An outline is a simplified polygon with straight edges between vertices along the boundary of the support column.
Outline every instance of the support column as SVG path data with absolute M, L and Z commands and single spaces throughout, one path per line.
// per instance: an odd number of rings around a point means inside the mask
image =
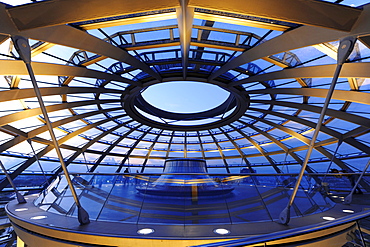
M 41 93 L 37 84 L 36 80 L 31 64 L 31 49 L 27 39 L 21 36 L 12 36 L 12 40 L 17 51 L 21 58 L 24 62 L 28 71 L 37 98 L 43 115 L 51 137 L 53 144 L 57 154 L 68 184 L 76 205 L 78 209 L 78 220 L 81 225 L 90 224 L 89 216 L 87 212 L 81 205 L 78 197 L 71 180 L 68 170 L 66 166 L 61 152 L 59 146 L 57 139 L 53 130 L 53 127 L 50 120 L 45 106 L 42 97 Z
M 341 40 L 339 45 L 338 52 L 337 66 L 329 89 L 326 97 L 325 102 L 322 108 L 321 113 L 308 148 L 304 162 L 302 165 L 300 172 L 295 185 L 288 204 L 286 208 L 280 213 L 279 219 L 281 224 L 287 225 L 290 220 L 290 209 L 293 203 L 306 168 L 315 144 L 318 135 L 320 131 L 325 114 L 328 107 L 336 85 L 336 83 L 343 65 L 352 51 L 356 41 L 356 37 L 346 37 L 345 39 Z
M 176 13 L 178 22 L 179 33 L 180 37 L 181 53 L 182 57 L 183 77 L 184 81 L 186 79 L 187 75 L 188 62 L 189 58 L 190 46 L 192 30 L 194 14 L 194 8 L 188 7 L 188 0 L 180 0 L 181 7 L 176 9 Z

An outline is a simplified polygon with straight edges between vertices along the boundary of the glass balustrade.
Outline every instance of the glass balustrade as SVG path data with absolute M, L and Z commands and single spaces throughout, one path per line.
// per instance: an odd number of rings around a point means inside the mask
M 181 173 L 145 174 L 138 173 L 108 174 L 75 173 L 70 175 L 81 203 L 88 212 L 91 220 L 114 221 L 135 223 L 182 224 L 232 224 L 259 221 L 276 221 L 281 211 L 287 204 L 298 174 L 225 174 Z M 315 175 L 305 175 L 292 208 L 292 217 L 299 217 L 325 211 L 331 208 L 335 205 L 330 194 L 330 184 L 335 189 L 339 188 L 336 183 L 342 183 L 343 178 L 338 182 L 334 176 L 321 176 Z M 77 209 L 64 175 L 60 175 L 39 198 L 35 201 L 35 205 L 47 211 L 68 216 L 76 216 Z M 345 188 L 349 190 L 351 184 L 346 184 Z M 153 193 L 154 189 L 158 189 L 157 193 Z

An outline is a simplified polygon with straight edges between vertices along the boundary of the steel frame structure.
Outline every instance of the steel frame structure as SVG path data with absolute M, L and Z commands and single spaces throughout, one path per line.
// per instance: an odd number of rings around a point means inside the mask
M 101 166 L 113 166 L 116 172 L 128 165 L 129 159 L 138 159 L 132 165 L 144 171 L 146 167 L 157 167 L 160 161 L 173 157 L 194 157 L 210 160 L 210 167 L 224 167 L 228 172 L 231 167 L 269 165 L 277 172 L 281 172 L 282 156 L 288 153 L 287 165 L 302 164 L 320 108 L 329 86 L 317 79 L 332 78 L 336 61 L 327 62 L 336 52 L 336 41 L 349 36 L 358 36 L 356 53 L 344 64 L 340 77 L 341 87 L 333 93 L 333 104 L 329 105 L 325 121 L 314 149 L 317 157 L 311 159 L 312 163 L 332 161 L 341 169 L 354 170 L 345 160 L 370 157 L 370 147 L 366 140 L 370 129 L 370 123 L 366 111 L 370 103 L 366 81 L 370 76 L 368 52 L 370 45 L 370 4 L 355 8 L 326 2 L 307 0 L 303 1 L 287 0 L 277 2 L 270 0 L 259 1 L 258 5 L 248 0 L 248 8 L 233 0 L 227 3 L 195 0 L 185 1 L 162 0 L 150 3 L 141 0 L 125 2 L 114 0 L 107 4 L 97 0 L 82 2 L 54 0 L 17 6 L 0 4 L 0 44 L 9 46 L 9 52 L 0 62 L 0 72 L 7 84 L 0 92 L 0 104 L 15 101 L 22 103 L 23 109 L 5 111 L 0 117 L 0 131 L 2 135 L 0 150 L 5 157 L 23 158 L 10 175 L 13 179 L 24 172 L 36 161 L 34 157 L 18 154 L 14 150 L 29 139 L 38 143 L 37 156 L 41 161 L 54 160 L 52 142 L 42 134 L 47 130 L 38 107 L 29 104 L 35 97 L 34 91 L 26 86 L 27 72 L 8 40 L 13 36 L 20 35 L 33 40 L 31 55 L 36 79 L 44 76 L 56 78 L 46 86 L 40 86 L 42 97 L 54 99 L 47 103 L 46 109 L 52 116 L 52 127 L 62 132 L 58 139 L 67 166 L 81 162 L 81 154 L 90 155 L 91 172 Z M 134 118 L 125 103 L 138 97 L 140 91 L 155 84 L 180 80 L 195 81 L 217 85 L 235 95 L 249 98 L 247 105 L 234 106 L 242 112 L 227 122 L 222 119 L 215 124 L 187 127 L 181 124 L 170 127 L 145 118 Z M 350 149 L 350 153 L 340 153 L 333 159 L 332 148 L 340 139 Z M 16 123 L 28 118 L 38 118 L 41 125 L 28 129 Z M 261 30 L 258 34 L 238 28 L 246 26 Z M 50 61 L 37 60 L 42 56 L 52 56 Z M 321 55 L 301 54 L 304 49 Z M 60 53 L 66 46 L 69 51 L 68 56 Z M 7 187 L 7 181 L 1 181 L 0 189 Z M 159 32 L 161 39 L 149 38 Z M 220 116 L 219 111 L 213 116 L 203 115 L 208 118 Z M 76 145 L 72 142 L 77 138 L 81 141 Z M 302 8 L 309 9 L 303 15 Z M 107 162 L 114 158 L 116 163 Z

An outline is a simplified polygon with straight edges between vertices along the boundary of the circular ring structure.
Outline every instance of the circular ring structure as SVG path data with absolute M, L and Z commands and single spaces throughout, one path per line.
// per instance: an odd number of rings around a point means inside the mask
M 230 123 L 240 118 L 247 110 L 249 106 L 249 95 L 235 92 L 222 87 L 222 88 L 230 93 L 229 97 L 222 103 L 212 109 L 200 112 L 190 113 L 178 113 L 166 111 L 156 107 L 146 101 L 142 95 L 142 93 L 146 88 L 142 89 L 136 88 L 131 90 L 131 93 L 122 95 L 121 99 L 122 101 L 122 105 L 127 113 L 134 119 L 139 122 L 155 127 L 171 130 L 176 130 L 176 129 L 189 131 L 194 130 L 200 130 L 219 127 Z M 180 121 L 187 124 L 171 124 L 170 121 Z M 211 120 L 207 123 L 196 123 L 196 121 L 201 121 L 203 120 Z M 154 120 L 155 118 L 164 120 L 161 122 Z

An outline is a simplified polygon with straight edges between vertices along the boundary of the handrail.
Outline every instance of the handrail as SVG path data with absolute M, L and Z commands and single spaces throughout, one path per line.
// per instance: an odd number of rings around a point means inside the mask
M 171 175 L 204 175 L 204 173 L 137 173 L 133 172 L 129 173 L 107 173 L 101 172 L 97 173 L 79 172 L 69 172 L 70 175 L 129 175 L 133 176 L 140 175 L 144 176 L 145 175 L 150 176 Z M 296 173 L 209 173 L 206 175 L 213 176 L 266 176 L 297 176 L 300 174 Z M 305 173 L 304 176 L 343 176 L 343 177 L 351 175 L 361 175 L 360 171 L 359 173 Z M 370 176 L 370 172 L 364 174 L 364 176 Z M 61 175 L 65 175 L 62 171 Z
M 362 212 L 340 218 L 337 220 L 323 222 L 311 225 L 283 231 L 276 232 L 268 234 L 265 234 L 261 236 L 256 236 L 221 242 L 206 244 L 194 246 L 192 247 L 214 247 L 218 246 L 229 247 L 248 246 L 249 245 L 266 243 L 266 242 L 279 240 L 281 239 L 293 237 L 298 235 L 302 235 L 327 229 L 359 220 L 370 216 L 370 210 Z

